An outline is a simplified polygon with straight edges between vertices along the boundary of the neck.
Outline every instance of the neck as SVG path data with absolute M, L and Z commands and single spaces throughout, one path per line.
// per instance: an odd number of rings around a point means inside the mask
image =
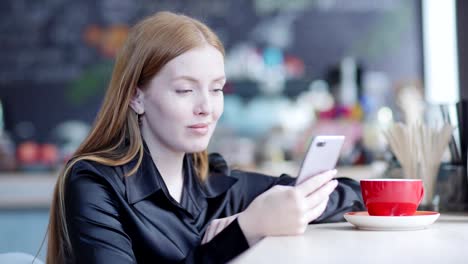
M 183 161 L 185 153 L 183 152 L 175 152 L 171 150 L 166 146 L 160 143 L 160 140 L 154 137 L 151 132 L 146 130 L 143 125 L 142 130 L 142 136 L 146 143 L 149 149 L 153 161 L 161 175 L 164 181 L 170 192 L 171 196 L 178 201 L 180 197 L 180 191 L 183 185 Z

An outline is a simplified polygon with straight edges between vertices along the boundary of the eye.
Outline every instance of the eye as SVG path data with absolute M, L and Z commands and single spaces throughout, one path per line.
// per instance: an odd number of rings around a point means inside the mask
M 176 82 L 175 82 L 173 87 L 174 87 L 175 92 L 178 94 L 187 94 L 193 92 L 195 88 L 195 85 L 192 83 L 184 80 L 180 80 Z
M 186 94 L 194 91 L 191 89 L 178 89 L 177 88 L 176 93 L 181 94 Z
M 193 92 L 194 89 L 193 88 L 191 85 L 179 85 L 175 87 L 175 92 L 178 94 L 187 94 Z
M 223 93 L 223 89 L 224 85 L 220 85 L 222 84 L 218 85 L 215 85 L 212 89 L 213 92 L 219 93 Z

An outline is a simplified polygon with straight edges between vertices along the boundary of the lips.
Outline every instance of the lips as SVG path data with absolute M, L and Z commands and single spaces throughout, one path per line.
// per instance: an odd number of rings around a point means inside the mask
M 194 134 L 198 135 L 203 136 L 207 134 L 209 130 L 209 124 L 207 123 L 198 123 L 200 124 L 196 124 L 188 126 L 189 130 Z
M 207 123 L 198 123 L 200 124 L 195 124 L 187 127 L 192 128 L 196 128 L 194 129 L 201 128 L 206 128 L 210 125 Z

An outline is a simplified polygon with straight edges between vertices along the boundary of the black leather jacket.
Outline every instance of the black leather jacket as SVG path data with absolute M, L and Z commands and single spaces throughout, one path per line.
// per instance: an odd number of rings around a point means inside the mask
M 67 179 L 65 200 L 67 225 L 72 245 L 73 256 L 68 263 L 110 263 L 114 264 L 125 263 L 224 263 L 248 249 L 248 244 L 236 220 L 205 245 L 200 244 L 206 229 L 211 220 L 232 215 L 243 211 L 255 197 L 275 185 L 294 185 L 295 178 L 285 175 L 274 177 L 243 171 L 230 171 L 223 158 L 218 154 L 210 154 L 209 179 L 204 183 L 200 183 L 195 175 L 192 163 L 191 155 L 187 154 L 184 160 L 185 179 L 181 200 L 178 204 L 170 195 L 146 148 L 142 163 L 138 171 L 133 175 L 124 178 L 125 173 L 132 169 L 137 159 L 123 166 L 111 167 L 89 161 L 80 161 L 74 165 Z M 349 179 L 339 179 L 339 185 L 331 195 L 326 211 L 313 223 L 342 221 L 344 212 L 364 209 L 358 183 Z

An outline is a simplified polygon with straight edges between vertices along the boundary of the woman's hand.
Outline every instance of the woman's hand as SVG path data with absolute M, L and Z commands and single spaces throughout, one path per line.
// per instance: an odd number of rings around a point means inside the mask
M 238 218 L 239 224 L 250 245 L 252 245 L 265 236 L 284 235 L 296 235 L 304 233 L 309 222 L 313 221 L 321 215 L 326 208 L 328 202 L 329 196 L 337 186 L 338 182 L 332 179 L 336 174 L 336 170 L 331 170 L 309 178 L 298 186 L 275 186 L 255 198 L 245 211 L 239 214 Z
M 236 214 L 231 216 L 223 218 L 216 219 L 211 222 L 205 232 L 205 234 L 202 240 L 201 244 L 204 244 L 209 242 L 210 241 L 233 221 L 237 218 L 238 214 Z

